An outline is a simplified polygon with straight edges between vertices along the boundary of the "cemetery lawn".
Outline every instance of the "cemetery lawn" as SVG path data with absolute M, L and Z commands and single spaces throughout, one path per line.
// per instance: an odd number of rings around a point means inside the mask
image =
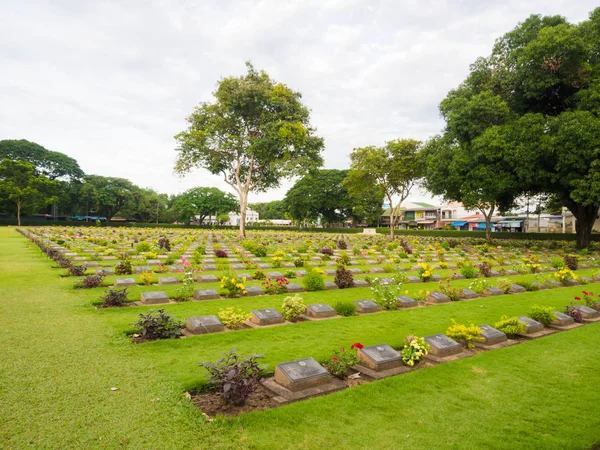
M 600 322 L 518 345 L 349 389 L 338 393 L 266 411 L 207 422 L 183 394 L 201 384 L 205 375 L 196 362 L 215 359 L 219 352 L 237 348 L 246 353 L 263 353 L 270 372 L 276 363 L 309 356 L 323 361 L 335 347 L 360 341 L 368 345 L 385 343 L 398 347 L 407 333 L 422 335 L 445 331 L 451 317 L 460 322 L 492 323 L 503 314 L 526 314 L 533 302 L 563 308 L 582 288 L 578 287 L 503 296 L 412 310 L 349 318 L 135 345 L 126 336 L 137 313 L 149 308 L 95 309 L 87 292 L 73 290 L 73 279 L 62 278 L 36 247 L 10 228 L 0 228 L 0 349 L 0 448 L 130 448 L 134 449 L 291 448 L 380 449 L 397 448 L 590 448 L 600 441 Z M 165 306 L 168 311 L 181 319 L 217 306 L 215 301 L 204 304 L 197 302 Z M 312 294 L 315 300 L 350 294 L 338 291 Z M 229 301 L 249 309 L 253 298 Z M 368 290 L 362 290 L 362 298 L 368 297 Z M 588 289 L 600 291 L 595 284 Z M 262 298 L 256 302 L 276 301 Z

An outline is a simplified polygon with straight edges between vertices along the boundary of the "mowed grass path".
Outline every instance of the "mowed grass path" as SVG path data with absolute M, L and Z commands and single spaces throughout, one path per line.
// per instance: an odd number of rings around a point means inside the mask
M 72 289 L 73 279 L 61 278 L 48 260 L 13 229 L 0 228 L 0 402 L 0 448 L 132 448 L 136 449 L 287 448 L 371 449 L 376 448 L 590 448 L 600 440 L 600 323 L 451 363 L 271 410 L 207 423 L 183 395 L 184 390 L 202 381 L 204 375 L 196 364 L 232 347 L 264 354 L 271 371 L 274 363 L 303 356 L 324 357 L 334 348 L 355 338 L 369 344 L 385 342 L 398 346 L 406 332 L 420 333 L 443 332 L 451 316 L 460 321 L 488 322 L 503 312 L 525 314 L 533 302 L 558 306 L 566 304 L 580 288 L 561 289 L 384 314 L 259 330 L 250 330 L 174 341 L 132 345 L 124 335 L 134 311 L 94 310 L 89 295 Z M 181 305 L 181 312 L 194 310 L 200 307 Z

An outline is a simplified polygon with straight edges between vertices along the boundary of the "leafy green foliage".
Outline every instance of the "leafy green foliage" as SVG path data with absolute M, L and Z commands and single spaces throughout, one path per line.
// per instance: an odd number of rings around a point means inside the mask
M 429 351 L 430 346 L 423 338 L 411 335 L 410 335 L 405 338 L 403 347 L 401 351 L 401 354 L 403 362 L 410 367 L 412 367 L 416 365 L 423 360 L 423 357 L 427 355 Z
M 553 307 L 549 306 L 536 305 L 532 305 L 529 315 L 529 317 L 541 323 L 546 327 L 550 326 L 555 319 L 556 319 L 556 315 Z
M 469 325 L 459 324 L 453 319 L 451 319 L 451 324 L 446 331 L 446 335 L 452 339 L 460 343 L 467 348 L 474 348 L 476 343 L 483 340 L 482 336 L 482 330 L 477 326 L 473 324 Z
M 244 327 L 245 321 L 250 318 L 250 314 L 243 310 L 232 306 L 231 307 L 223 308 L 217 312 L 217 316 L 222 323 L 226 326 L 231 329 L 240 329 Z
M 204 168 L 214 174 L 223 175 L 225 180 L 238 194 L 241 214 L 240 227 L 240 238 L 245 239 L 245 214 L 249 192 L 265 190 L 279 186 L 281 179 L 304 174 L 322 164 L 321 152 L 324 146 L 323 140 L 316 136 L 314 128 L 310 125 L 308 108 L 301 103 L 301 95 L 281 83 L 274 82 L 265 71 L 257 72 L 251 64 L 247 62 L 247 74 L 240 77 L 230 77 L 220 80 L 214 94 L 215 102 L 200 104 L 188 118 L 189 128 L 176 136 L 178 157 L 175 169 L 177 173 L 186 173 L 195 168 Z
M 325 289 L 325 284 L 323 276 L 318 272 L 311 269 L 307 271 L 307 272 L 302 281 L 304 288 L 308 291 L 319 291 Z
M 306 311 L 306 306 L 301 296 L 297 294 L 295 295 L 286 297 L 283 302 L 282 307 L 282 314 L 285 320 L 292 322 L 298 321 L 300 317 Z
M 239 211 L 239 202 L 232 194 L 223 192 L 222 190 L 212 187 L 197 187 L 188 190 L 176 196 L 173 202 L 173 209 L 179 221 L 188 222 L 192 219 L 197 220 L 201 225 L 207 217 L 212 215 L 217 216 L 221 213 L 228 213 L 234 211 Z
M 500 321 L 496 322 L 494 326 L 496 329 L 504 333 L 509 337 L 514 337 L 521 334 L 525 334 L 527 330 L 527 326 L 518 319 L 520 318 L 516 317 L 502 316 Z
M 345 316 L 345 317 L 354 316 L 357 314 L 357 308 L 356 304 L 352 301 L 348 300 L 339 300 L 334 304 L 334 308 L 338 315 Z

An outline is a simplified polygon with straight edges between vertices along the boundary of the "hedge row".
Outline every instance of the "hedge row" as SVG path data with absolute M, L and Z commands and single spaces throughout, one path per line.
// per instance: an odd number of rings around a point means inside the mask
M 576 241 L 576 234 L 572 233 L 546 233 L 506 232 L 491 232 L 492 239 L 496 239 L 551 240 L 557 240 Z M 460 238 L 463 237 L 485 238 L 485 231 L 472 231 L 450 230 L 395 230 L 395 236 L 425 236 L 448 237 Z M 389 234 L 389 228 L 377 228 L 377 233 Z M 591 241 L 600 241 L 600 234 L 592 234 Z
M 518 239 L 541 240 L 554 240 L 575 241 L 577 235 L 573 233 L 534 233 L 512 232 L 492 232 L 492 239 Z M 434 230 L 395 230 L 395 236 L 425 236 L 462 238 L 463 237 L 485 238 L 485 231 Z M 100 227 L 129 227 L 152 228 L 199 229 L 212 229 L 237 230 L 238 226 L 221 226 L 199 225 L 141 223 L 140 223 L 104 222 Z M 267 230 L 335 233 L 363 233 L 363 228 L 309 228 L 266 226 L 247 226 L 246 230 Z M 92 222 L 74 221 L 21 220 L 23 226 L 84 226 L 94 227 L 99 226 Z M 18 222 L 14 219 L 0 220 L 0 226 L 16 226 Z M 378 234 L 389 234 L 389 228 L 376 228 Z M 600 241 L 600 234 L 592 234 L 591 241 Z

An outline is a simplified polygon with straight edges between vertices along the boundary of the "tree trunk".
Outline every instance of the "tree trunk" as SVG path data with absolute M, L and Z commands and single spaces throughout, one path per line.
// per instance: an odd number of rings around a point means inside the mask
M 485 216 L 486 224 L 486 241 L 487 243 L 491 243 L 491 215 L 489 216 Z
M 589 247 L 591 243 L 591 236 L 594 223 L 596 221 L 599 208 L 599 206 L 584 206 L 576 204 L 572 202 L 567 202 L 567 208 L 572 212 L 576 219 L 577 248 L 583 249 Z
M 17 211 L 18 227 L 22 226 L 21 225 L 21 202 L 19 199 L 17 202 Z
M 388 198 L 390 206 L 390 240 L 392 241 L 395 239 L 394 232 L 395 218 L 393 202 L 392 202 L 391 198 Z
M 245 228 L 246 224 L 246 212 L 247 208 L 248 192 L 240 191 L 239 197 L 240 201 L 240 216 L 239 233 L 239 237 L 240 241 L 245 240 L 246 238 Z

